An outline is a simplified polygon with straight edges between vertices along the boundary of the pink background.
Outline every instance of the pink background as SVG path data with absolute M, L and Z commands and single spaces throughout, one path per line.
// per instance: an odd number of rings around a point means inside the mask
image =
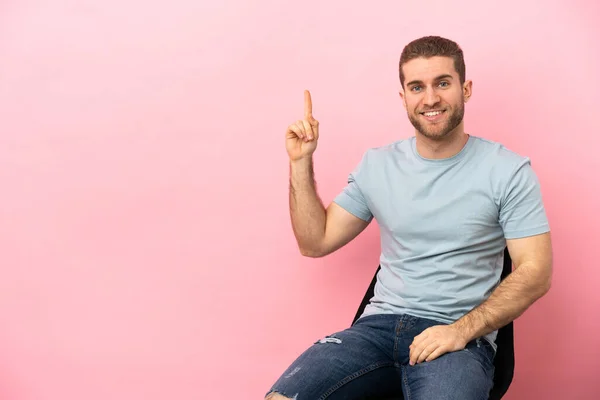
M 297 250 L 289 222 L 287 195 L 288 168 L 283 136 L 286 125 L 302 117 L 304 88 L 310 89 L 322 133 L 315 159 L 319 191 L 326 204 L 338 193 L 365 149 L 414 134 L 398 96 L 397 60 L 405 43 L 424 34 L 440 34 L 458 41 L 466 52 L 467 74 L 474 82 L 474 96 L 466 108 L 466 132 L 500 141 L 521 154 L 530 156 L 541 181 L 556 246 L 553 290 L 516 322 L 517 371 L 507 399 L 595 399 L 600 391 L 600 369 L 598 240 L 599 236 L 598 75 L 600 68 L 600 7 L 596 1 L 379 1 L 363 6 L 345 1 L 271 1 L 5 0 L 0 3 L 0 371 L 0 398 L 8 400 L 201 399 L 218 398 L 259 399 L 295 356 L 321 336 L 348 326 L 378 263 L 378 232 L 375 223 L 351 245 L 325 259 L 303 259 Z

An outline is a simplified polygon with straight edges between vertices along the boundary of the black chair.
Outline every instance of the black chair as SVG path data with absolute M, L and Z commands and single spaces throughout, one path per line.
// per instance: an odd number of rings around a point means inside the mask
M 489 400 L 499 400 L 505 395 L 513 379 L 515 362 L 514 355 L 514 337 L 513 324 L 512 322 L 498 330 L 496 341 L 497 349 L 496 356 L 494 360 L 495 371 L 493 387 L 490 392 Z M 363 299 L 357 311 L 352 324 L 353 325 L 362 314 L 366 306 L 374 294 L 374 289 L 380 267 L 379 266 Z M 507 248 L 505 247 L 503 268 L 501 279 L 505 278 L 512 272 L 512 262 Z

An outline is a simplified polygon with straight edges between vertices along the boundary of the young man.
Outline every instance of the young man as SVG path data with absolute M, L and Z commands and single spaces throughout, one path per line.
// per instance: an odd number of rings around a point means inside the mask
M 305 116 L 287 129 L 285 141 L 291 165 L 290 210 L 293 228 L 301 253 L 310 257 L 322 257 L 344 246 L 364 230 L 374 217 L 381 229 L 381 264 L 374 295 L 361 318 L 352 327 L 317 342 L 296 359 L 267 393 L 267 399 L 368 399 L 403 394 L 405 399 L 486 399 L 492 386 L 496 331 L 519 316 L 551 288 L 552 256 L 549 228 L 538 181 L 528 159 L 508 150 L 499 144 L 465 133 L 463 120 L 464 105 L 472 96 L 472 82 L 465 79 L 463 52 L 455 42 L 439 37 L 424 37 L 409 43 L 402 52 L 399 65 L 402 90 L 400 96 L 415 131 L 415 136 L 367 151 L 356 169 L 350 174 L 347 186 L 325 210 L 316 192 L 311 159 L 319 137 L 319 124 L 313 117 L 310 93 L 305 91 Z M 506 245 L 514 264 L 514 271 L 499 285 Z

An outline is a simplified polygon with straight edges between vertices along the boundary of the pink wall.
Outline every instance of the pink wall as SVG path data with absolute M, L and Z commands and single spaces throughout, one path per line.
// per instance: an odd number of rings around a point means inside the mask
M 215 398 L 258 399 L 297 353 L 323 335 L 348 326 L 378 261 L 378 233 L 375 224 L 346 249 L 322 260 L 302 259 L 295 246 L 287 209 L 287 161 L 283 138 L 285 126 L 302 116 L 303 89 L 310 88 L 322 135 L 316 157 L 320 195 L 327 203 L 336 195 L 365 149 L 413 134 L 397 94 L 397 58 L 408 40 L 427 34 L 440 34 L 457 40 L 466 51 L 467 73 L 474 82 L 474 96 L 467 108 L 467 132 L 500 141 L 531 158 L 540 178 L 554 234 L 555 262 L 554 289 L 516 323 L 517 372 L 508 399 L 597 399 L 600 365 L 598 268 L 599 202 L 598 76 L 600 69 L 600 8 L 595 1 L 439 1 L 370 2 L 370 8 L 352 6 L 346 1 L 191 1 L 167 2 L 91 0 L 6 0 L 0 3 L 0 334 L 0 398 L 8 400 L 201 399 Z

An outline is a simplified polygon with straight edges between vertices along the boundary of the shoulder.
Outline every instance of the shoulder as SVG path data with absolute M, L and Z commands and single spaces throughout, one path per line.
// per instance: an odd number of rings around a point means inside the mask
M 356 178 L 361 177 L 365 179 L 370 179 L 381 174 L 381 172 L 401 162 L 409 156 L 411 149 L 410 139 L 404 139 L 383 145 L 369 148 L 363 151 L 360 161 L 353 171 L 353 176 Z
M 512 196 L 532 191 L 532 189 L 539 189 L 539 181 L 535 172 L 532 167 L 530 158 L 506 147 L 500 143 L 485 139 L 477 138 L 475 143 L 477 148 L 477 157 L 481 157 L 479 164 L 486 167 L 480 169 L 486 176 L 493 189 L 496 198 L 500 205 L 504 203 Z
M 489 165 L 493 172 L 502 175 L 509 176 L 522 167 L 530 165 L 530 158 L 508 148 L 502 143 L 475 136 L 473 139 L 474 154 L 479 158 L 482 163 Z
M 368 148 L 363 154 L 361 163 L 372 166 L 395 160 L 397 161 L 407 157 L 412 151 L 411 144 L 411 138 L 408 138 L 392 142 L 381 146 Z

